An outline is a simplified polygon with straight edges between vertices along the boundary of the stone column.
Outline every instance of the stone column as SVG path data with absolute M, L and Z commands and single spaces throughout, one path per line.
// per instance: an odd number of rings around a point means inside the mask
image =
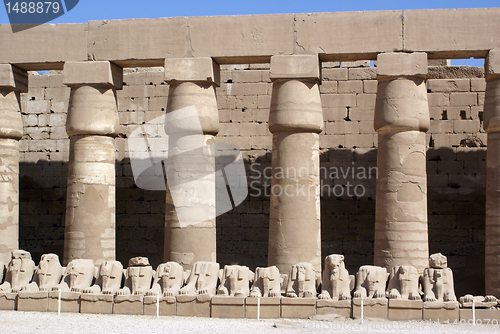
M 483 125 L 484 129 L 487 133 L 486 192 L 486 211 L 485 234 L 485 289 L 486 295 L 493 295 L 500 298 L 500 50 L 491 50 L 488 55 L 485 62 L 486 91 L 485 95 L 484 112 L 484 121 Z
M 215 222 L 216 214 L 215 199 L 216 195 L 213 147 L 214 136 L 219 132 L 219 120 L 215 89 L 219 82 L 220 69 L 218 64 L 210 58 L 165 59 L 165 80 L 170 84 L 166 113 L 165 130 L 169 137 L 168 158 L 166 167 L 167 177 L 167 191 L 166 204 L 164 261 L 174 261 L 180 264 L 186 269 L 192 269 L 192 265 L 198 261 L 216 262 L 216 231 Z
M 64 66 L 64 84 L 71 87 L 70 99 L 66 126 L 66 130 L 70 138 L 70 153 L 66 208 L 64 252 L 63 265 L 67 265 L 72 259 L 92 259 L 96 265 L 109 260 L 115 260 L 115 151 L 114 138 L 119 132 L 119 121 L 116 100 L 116 89 L 121 89 L 123 82 L 123 73 L 121 68 L 107 61 L 91 61 L 87 62 L 67 62 Z
M 19 141 L 23 134 L 23 128 L 20 109 L 20 92 L 27 92 L 28 88 L 27 84 L 28 80 L 27 73 L 9 64 L 0 64 L 0 263 L 8 264 L 11 258 L 11 251 L 18 249 L 19 228 Z
M 384 53 L 377 56 L 377 75 L 378 83 L 375 113 L 374 127 L 378 134 L 378 148 L 377 157 L 378 177 L 376 187 L 375 237 L 374 248 L 374 265 L 389 268 L 394 266 L 413 265 L 421 274 L 428 265 L 427 185 L 426 170 L 426 132 L 430 125 L 429 112 L 425 79 L 427 74 L 427 55 L 423 53 Z
M 288 273 L 291 267 L 298 262 L 311 262 L 317 273 L 321 272 L 320 186 L 319 171 L 319 134 L 323 128 L 323 116 L 319 89 L 320 73 L 320 63 L 317 55 L 278 55 L 271 58 L 270 78 L 273 82 L 273 86 L 269 125 L 270 132 L 273 133 L 272 168 L 269 233 L 268 266 L 276 265 L 281 273 Z

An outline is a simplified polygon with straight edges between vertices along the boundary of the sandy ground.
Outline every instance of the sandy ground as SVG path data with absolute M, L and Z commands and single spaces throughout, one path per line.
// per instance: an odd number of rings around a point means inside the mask
M 243 320 L 184 317 L 163 317 L 116 315 L 99 315 L 63 313 L 59 316 L 55 313 L 46 313 L 11 311 L 0 311 L 0 334 L 17 333 L 136 333 L 142 334 L 149 333 L 226 333 L 251 334 L 269 333 L 273 334 L 290 333 L 409 333 L 500 333 L 500 325 L 480 325 L 440 324 L 428 322 L 398 322 L 365 320 L 363 324 L 353 320 L 341 321 L 328 320 L 324 321 L 302 320 L 258 320 L 242 319 Z

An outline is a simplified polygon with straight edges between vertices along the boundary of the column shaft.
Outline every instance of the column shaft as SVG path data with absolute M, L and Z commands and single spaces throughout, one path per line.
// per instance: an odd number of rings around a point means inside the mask
M 27 73 L 7 64 L 1 64 L 0 67 L 0 263 L 8 264 L 11 258 L 11 252 L 18 249 L 19 245 L 18 241 L 19 237 L 19 141 L 23 134 L 23 129 L 20 108 L 20 97 L 19 90 L 27 92 Z
M 485 289 L 486 295 L 493 295 L 500 298 L 500 51 L 496 50 L 491 50 L 486 60 L 485 64 L 486 84 L 486 88 L 484 108 L 484 128 L 487 133 L 486 191 L 486 210 L 485 233 Z
M 215 136 L 219 129 L 219 121 L 214 80 L 218 75 L 218 65 L 209 58 L 193 58 L 191 59 L 169 59 L 165 61 L 165 78 L 170 84 L 166 115 L 165 131 L 169 136 L 168 158 L 166 167 L 167 177 L 167 187 L 165 225 L 164 261 L 176 261 L 186 269 L 192 269 L 192 265 L 198 261 L 216 262 L 216 196 L 214 160 L 212 149 Z
M 321 270 L 320 188 L 319 169 L 319 134 L 323 126 L 323 118 L 318 84 L 319 78 L 319 61 L 317 56 L 308 55 L 304 56 L 272 56 L 271 61 L 271 77 L 273 81 L 273 87 L 269 127 L 273 135 L 272 168 L 269 233 L 268 266 L 277 266 L 281 273 L 288 273 L 291 267 L 298 262 L 311 262 L 318 274 Z
M 378 61 L 378 86 L 375 113 L 375 128 L 378 133 L 378 145 L 377 160 L 378 176 L 376 188 L 376 201 L 374 255 L 374 265 L 389 268 L 402 265 L 412 265 L 421 273 L 428 265 L 427 191 L 426 164 L 426 139 L 425 134 L 430 124 L 426 87 L 424 77 L 427 72 L 427 58 L 425 54 L 379 54 Z
M 96 265 L 115 260 L 115 153 L 114 137 L 118 134 L 119 122 L 116 101 L 116 87 L 121 87 L 121 69 L 108 62 L 71 62 L 64 65 L 64 84 L 71 86 L 70 100 L 67 119 L 66 130 L 70 138 L 70 153 L 65 224 L 65 232 L 63 264 L 66 265 L 74 259 L 92 259 Z

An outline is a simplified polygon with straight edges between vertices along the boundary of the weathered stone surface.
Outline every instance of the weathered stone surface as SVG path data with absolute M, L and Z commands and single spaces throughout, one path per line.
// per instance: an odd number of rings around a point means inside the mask
M 148 296 L 155 296 L 159 294 L 166 297 L 172 297 L 179 294 L 180 289 L 181 289 L 185 282 L 185 275 L 183 269 L 181 265 L 175 262 L 169 262 L 158 265 L 155 276 L 152 288 L 145 294 Z
M 394 321 L 400 321 L 419 320 L 423 319 L 423 300 L 413 300 L 393 299 L 389 299 L 388 310 L 388 319 Z
M 476 309 L 475 314 L 476 324 L 481 324 L 485 325 L 488 324 L 492 324 L 492 321 L 496 320 L 496 323 L 500 322 L 500 310 L 496 309 Z M 459 309 L 459 316 L 460 320 L 465 320 L 468 324 L 472 324 L 473 316 L 473 309 Z
M 52 288 L 59 284 L 62 278 L 63 274 L 63 268 L 60 263 L 58 255 L 54 254 L 44 254 L 41 258 L 39 264 L 35 270 L 35 274 L 38 283 L 38 289 L 43 292 L 43 291 L 47 292 L 52 290 Z
M 369 318 L 388 319 L 388 299 L 384 298 L 366 299 L 367 298 L 362 299 L 356 297 L 352 299 L 352 317 L 357 319 L 361 317 L 361 303 L 363 303 L 363 318 Z
M 0 87 L 4 89 L 18 90 L 25 93 L 28 92 L 28 76 L 27 72 L 15 66 L 8 64 L 0 64 Z
M 420 276 L 417 270 L 412 266 L 396 266 L 391 269 L 388 288 L 386 294 L 389 299 L 416 300 L 420 300 L 421 298 L 419 292 L 419 284 Z
M 5 276 L 5 280 L 0 286 L 0 293 L 17 293 L 22 290 L 29 291 L 39 291 L 36 283 L 32 282 L 32 278 L 35 270 L 35 265 L 31 258 L 31 254 L 29 252 L 22 250 L 14 250 L 11 254 L 11 259 L 7 267 L 7 271 Z
M 265 319 L 274 318 L 281 318 L 281 297 L 272 297 L 262 298 L 252 297 L 248 297 L 245 301 L 245 317 L 251 319 L 257 319 L 258 313 L 258 304 L 260 301 L 260 318 L 267 318 Z
M 245 318 L 245 297 L 228 297 L 214 296 L 211 300 L 211 317 L 220 318 Z
M 281 318 L 297 318 L 306 319 L 316 314 L 316 297 L 309 298 L 305 297 L 306 298 L 281 298 Z
M 157 312 L 157 307 L 159 306 L 159 315 L 166 316 L 172 316 L 176 315 L 176 297 L 159 297 L 159 304 L 157 303 L 158 301 L 157 296 L 144 296 L 144 315 L 156 316 Z
M 347 300 L 318 300 L 316 304 L 316 313 L 321 315 L 332 314 L 336 314 L 343 317 L 348 318 L 352 317 L 352 312 L 351 299 Z
M 211 309 L 210 302 L 211 299 L 210 295 L 204 294 L 200 295 L 180 295 L 176 296 L 177 306 L 177 315 L 182 316 L 210 317 L 211 313 Z
M 123 85 L 123 70 L 118 66 L 108 61 L 88 61 L 86 62 L 65 62 L 63 72 L 64 72 L 63 83 L 68 86 L 90 85 L 109 86 L 113 87 L 117 89 L 121 89 Z
M 429 320 L 443 322 L 447 322 L 451 323 L 459 319 L 459 309 L 458 302 L 454 301 L 449 302 L 423 302 L 423 320 Z
M 236 297 L 248 297 L 250 293 L 250 280 L 253 279 L 253 274 L 248 267 L 244 266 L 232 265 L 230 266 L 224 266 L 221 282 L 219 288 L 218 286 L 217 294 L 220 295 Z M 213 299 L 212 302 L 213 305 Z
M 433 54 L 439 53 L 439 58 L 468 58 L 474 56 L 485 57 L 486 51 L 498 47 L 500 40 L 496 32 L 500 26 L 499 15 L 500 17 L 500 8 L 483 8 L 479 9 L 448 9 L 426 10 L 407 10 L 403 11 L 404 19 L 404 51 L 424 51 Z M 439 30 L 439 34 L 434 33 Z
M 351 299 L 351 278 L 345 266 L 343 255 L 334 254 L 326 257 L 325 260 L 325 265 L 322 278 L 322 291 L 318 298 L 328 300 L 326 299 L 340 300 L 338 301 Z
M 80 298 L 80 313 L 101 314 L 113 314 L 113 302 L 114 296 L 110 294 L 105 295 L 101 294 L 89 294 L 83 293 Z
M 47 312 L 48 310 L 48 292 L 19 292 L 17 302 L 17 311 L 26 311 Z
M 292 265 L 288 278 L 288 283 L 286 289 L 286 296 L 292 298 L 305 298 L 316 297 L 316 287 L 317 275 L 312 264 L 304 262 L 299 262 L 299 263 Z
M 210 262 L 199 261 L 194 264 L 191 271 L 190 275 L 187 280 L 185 285 L 179 292 L 180 295 L 188 295 L 192 296 L 201 295 L 205 295 L 212 296 L 216 294 L 217 285 L 219 277 L 219 264 Z
M 376 57 L 376 53 L 402 50 L 403 46 L 402 31 L 402 11 L 381 11 L 379 12 L 324 13 L 300 14 L 295 14 L 295 28 L 297 32 L 296 44 L 294 49 L 295 53 L 314 53 L 325 54 L 325 60 L 331 60 L 368 59 Z M 329 32 L 329 38 L 323 38 L 325 30 Z M 342 57 L 336 57 L 331 54 L 342 54 Z M 350 54 L 362 54 L 362 56 Z
M 96 280 L 94 285 L 89 288 L 83 290 L 83 295 L 89 294 L 96 295 L 100 294 L 113 296 L 122 286 L 123 274 L 123 265 L 118 261 L 106 261 L 100 265 L 99 270 L 97 274 Z
M 52 288 L 52 291 L 57 291 L 82 293 L 84 290 L 89 288 L 93 284 L 96 272 L 93 260 L 85 259 L 75 259 L 68 263 L 64 274 L 60 284 L 57 285 Z
M 165 71 L 165 81 L 170 83 L 178 81 L 198 81 L 214 83 L 216 86 L 220 86 L 220 68 L 219 64 L 209 57 L 205 57 L 203 58 L 181 58 L 165 59 L 164 67 Z
M 123 314 L 142 315 L 144 314 L 143 307 L 143 303 L 144 295 L 118 295 L 114 297 L 113 314 Z
M 273 297 L 273 298 L 281 296 L 281 286 L 283 279 L 276 265 L 271 267 L 263 268 L 260 267 L 256 268 L 255 272 L 254 281 L 251 290 L 250 296 L 253 297 Z
M 456 302 L 457 300 L 455 295 L 453 273 L 451 269 L 447 267 L 447 258 L 441 254 L 437 253 L 432 255 L 429 259 L 429 264 L 431 268 L 426 268 L 423 272 L 422 283 L 424 295 L 424 300 L 429 308 L 436 308 L 429 302 L 434 302 L 437 304 L 444 303 L 449 306 L 451 302 Z
M 80 313 L 80 298 L 81 292 L 73 292 L 67 291 L 63 292 L 55 291 L 51 291 L 48 295 L 48 312 L 58 312 L 59 308 L 59 295 L 61 296 L 60 307 L 60 312 Z
M 18 66 L 27 70 L 37 70 L 62 69 L 64 61 L 83 61 L 87 60 L 87 38 L 88 24 L 52 24 L 40 25 L 29 29 L 19 33 L 13 33 L 11 26 L 7 24 L 2 24 L 0 30 L 0 63 L 4 63 L 17 64 Z
M 428 70 L 427 54 L 422 52 L 418 52 L 414 53 L 382 53 L 377 56 L 377 76 L 403 76 L 422 77 L 426 77 Z
M 356 287 L 354 293 L 354 297 L 356 298 L 383 299 L 385 298 L 385 289 L 387 280 L 389 277 L 386 268 L 374 266 L 366 265 L 360 267 L 356 275 Z
M 16 293 L 0 293 L 0 310 L 17 310 L 17 306 L 18 294 Z
M 270 74 L 270 80 L 283 79 L 305 79 L 320 80 L 320 66 L 319 59 L 317 55 L 275 55 L 271 57 Z

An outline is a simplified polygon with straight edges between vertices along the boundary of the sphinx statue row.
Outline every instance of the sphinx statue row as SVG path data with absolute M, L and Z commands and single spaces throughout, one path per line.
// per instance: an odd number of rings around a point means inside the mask
M 315 272 L 311 263 L 298 263 L 293 266 L 288 274 L 280 274 L 277 267 L 256 268 L 255 274 L 247 266 L 229 265 L 220 270 L 218 263 L 206 262 L 196 262 L 191 271 L 184 271 L 182 266 L 174 262 L 161 263 L 155 271 L 146 257 L 136 257 L 129 260 L 127 269 L 118 261 L 107 261 L 97 268 L 92 260 L 78 259 L 71 261 L 66 268 L 62 267 L 56 254 L 44 254 L 36 268 L 29 252 L 17 250 L 12 253 L 12 259 L 6 267 L 0 263 L 0 293 L 17 293 L 23 291 L 69 291 L 88 294 L 131 295 L 160 295 L 167 296 L 203 294 L 248 297 L 279 297 L 283 294 L 290 298 L 316 297 L 320 299 L 347 300 L 353 298 L 381 298 L 418 300 L 422 299 L 427 302 L 439 301 L 444 302 L 457 300 L 454 291 L 452 270 L 448 268 L 446 257 L 439 253 L 429 256 L 429 266 L 420 275 L 413 266 L 397 266 L 392 268 L 389 273 L 386 268 L 368 265 L 360 267 L 355 278 L 345 269 L 344 256 L 335 254 L 327 256 L 322 277 Z M 496 301 L 495 297 L 487 296 L 488 301 Z

